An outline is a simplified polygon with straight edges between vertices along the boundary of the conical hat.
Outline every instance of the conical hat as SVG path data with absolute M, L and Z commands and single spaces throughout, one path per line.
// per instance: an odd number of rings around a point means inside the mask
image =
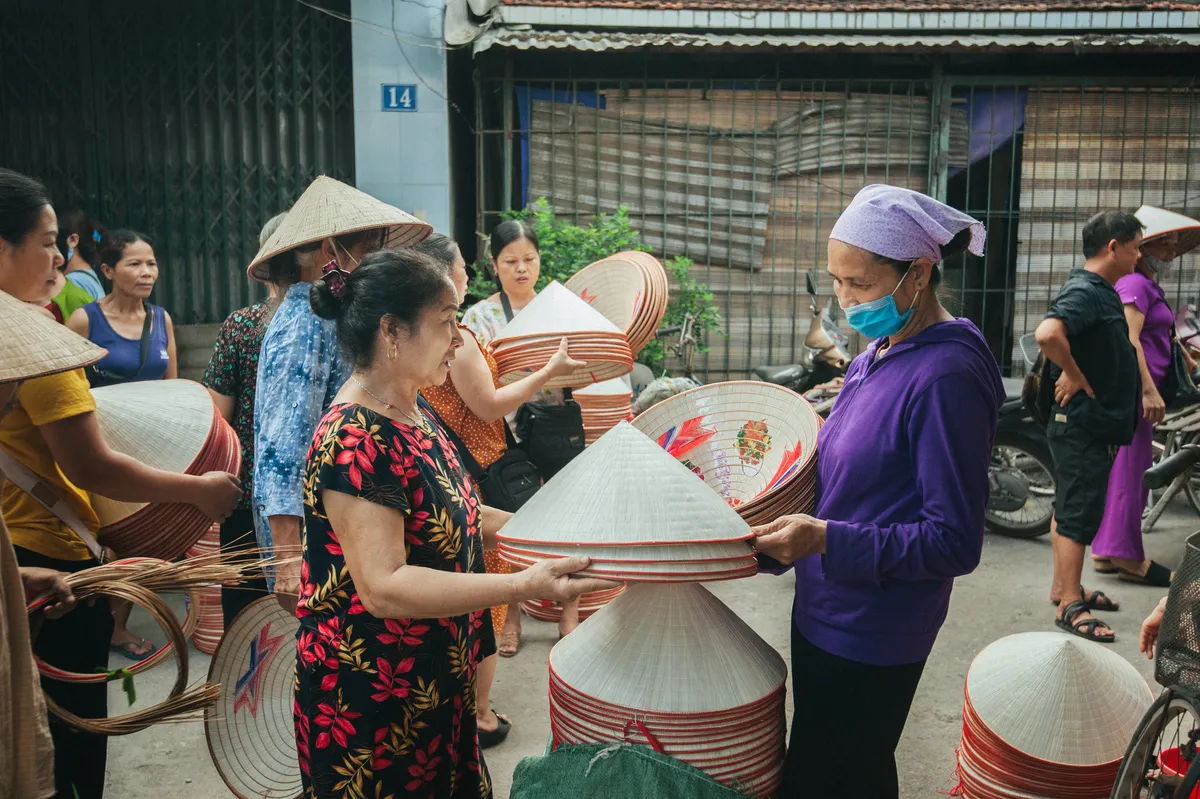
M 1177 213 L 1153 206 L 1144 205 L 1134 213 L 1143 226 L 1143 245 L 1154 238 L 1178 231 L 1179 237 L 1179 244 L 1176 257 L 1185 254 L 1200 245 L 1200 221 Z
M 208 680 L 222 685 L 220 701 L 205 711 L 205 733 L 213 763 L 233 794 L 242 799 L 292 799 L 301 795 L 302 788 L 293 723 L 293 684 L 297 654 L 296 635 L 299 624 L 294 614 L 283 609 L 273 595 L 251 602 L 235 617 L 213 655 Z
M 787 667 L 781 656 L 729 608 L 698 583 L 671 585 L 630 584 L 627 590 L 558 643 L 550 653 L 550 669 L 574 690 L 595 699 L 628 708 L 661 712 L 698 713 L 726 710 L 753 703 L 780 689 L 787 677 Z
M 505 524 L 498 535 L 500 541 L 570 545 L 618 545 L 673 544 L 745 540 L 753 536 L 746 522 L 692 472 L 627 422 L 621 422 L 571 461 L 542 488 Z
M 70 330 L 42 312 L 6 293 L 0 291 L 0 339 L 4 342 L 0 350 L 0 383 L 8 383 L 72 370 L 92 364 L 104 357 L 106 351 Z
M 966 692 L 979 720 L 1001 739 L 1023 753 L 1053 763 L 1082 766 L 1109 763 L 1121 758 L 1139 721 L 1154 698 L 1139 672 L 1118 654 L 1100 644 L 1055 632 L 1027 632 L 1004 637 L 985 648 L 972 662 L 966 681 Z
M 96 404 L 96 418 L 106 441 L 111 448 L 151 467 L 178 474 L 184 473 L 206 446 L 213 430 L 215 409 L 211 396 L 203 386 L 192 381 L 178 380 L 141 381 L 97 388 L 92 391 Z M 146 503 L 119 502 L 93 494 L 90 499 L 104 526 L 127 517 L 144 507 Z
M 329 238 L 371 229 L 387 229 L 384 247 L 391 248 L 410 246 L 423 240 L 433 231 L 430 225 L 349 185 L 323 175 L 317 177 L 294 204 L 278 228 L 261 247 L 248 269 L 249 277 L 260 281 L 268 279 L 265 271 L 257 267 L 280 253 Z
M 618 377 L 583 387 L 573 392 L 573 396 L 577 397 L 581 395 L 586 396 L 631 396 L 632 390 L 626 377 Z
M 493 339 L 494 345 L 507 340 L 535 336 L 559 335 L 576 332 L 594 332 L 613 333 L 623 335 L 623 331 L 610 321 L 602 314 L 557 281 L 552 281 L 518 314 Z

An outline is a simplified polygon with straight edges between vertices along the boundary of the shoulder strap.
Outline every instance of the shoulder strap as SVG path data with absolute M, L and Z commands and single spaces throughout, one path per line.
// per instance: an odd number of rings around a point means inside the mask
M 138 368 L 134 375 L 139 375 L 144 366 L 148 356 L 151 334 L 155 312 L 155 307 L 149 304 L 144 302 L 145 317 L 140 339 L 140 347 Z
M 514 313 L 510 301 L 505 292 L 501 289 L 499 293 L 503 310 L 507 321 L 511 322 L 514 317 Z
M 67 502 L 61 499 L 51 486 L 5 451 L 0 448 L 0 469 L 8 479 L 71 529 L 82 541 L 97 560 L 103 562 L 103 551 L 95 538 Z
M 438 423 L 457 450 L 461 460 L 474 480 L 478 483 L 483 480 L 485 474 L 484 470 L 458 435 L 442 418 L 427 399 L 418 394 L 424 408 Z

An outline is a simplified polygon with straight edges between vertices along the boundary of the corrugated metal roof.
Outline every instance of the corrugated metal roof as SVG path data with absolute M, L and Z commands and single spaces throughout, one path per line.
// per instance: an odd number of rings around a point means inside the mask
M 476 54 L 495 46 L 527 50 L 569 49 L 592 52 L 651 47 L 691 48 L 710 47 L 851 48 L 930 49 L 957 48 L 961 49 L 1032 47 L 1047 49 L 1114 48 L 1133 47 L 1172 48 L 1200 46 L 1200 33 L 1161 35 L 1086 34 L 1080 35 L 963 34 L 949 35 L 896 35 L 796 34 L 786 35 L 715 33 L 703 34 L 676 32 L 662 33 L 562 30 L 536 30 L 528 28 L 500 27 L 485 32 L 474 44 Z
M 938 10 L 943 11 L 1039 11 L 1062 10 L 1087 11 L 1122 10 L 1200 10 L 1200 3 L 1171 0 L 1152 0 L 1140 2 L 1133 0 L 668 0 L 662 3 L 651 0 L 502 0 L 506 6 L 541 6 L 587 8 L 619 8 L 715 10 L 814 11 Z

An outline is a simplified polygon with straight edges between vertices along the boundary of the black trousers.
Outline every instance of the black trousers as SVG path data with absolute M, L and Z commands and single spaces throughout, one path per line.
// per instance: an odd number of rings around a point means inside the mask
M 251 509 L 238 508 L 220 525 L 220 548 L 223 553 L 239 552 L 251 549 L 257 546 L 253 516 Z M 235 586 L 224 586 L 220 589 L 225 630 L 230 627 L 235 617 L 251 602 L 267 594 L 265 577 L 260 576 L 245 581 Z M 248 554 L 245 558 L 258 558 Z
M 92 604 L 82 602 L 63 617 L 55 620 L 43 619 L 33 641 L 33 650 L 45 662 L 73 672 L 90 673 L 107 670 L 114 619 L 107 599 L 99 598 Z M 50 729 L 55 749 L 56 799 L 100 799 L 104 791 L 107 751 L 107 737 L 79 732 L 63 724 L 50 715 Z M 41 684 L 45 695 L 66 710 L 84 718 L 102 718 L 108 715 L 108 684 L 76 685 L 42 677 Z M 65 572 L 76 572 L 96 565 L 95 561 L 66 561 L 50 558 L 19 547 L 14 547 L 20 566 L 47 568 Z
M 793 624 L 791 637 L 792 659 L 792 688 L 795 708 L 780 799 L 898 799 L 899 789 L 894 753 L 902 733 L 926 661 L 896 666 L 875 666 L 852 661 L 827 653 L 806 640 Z

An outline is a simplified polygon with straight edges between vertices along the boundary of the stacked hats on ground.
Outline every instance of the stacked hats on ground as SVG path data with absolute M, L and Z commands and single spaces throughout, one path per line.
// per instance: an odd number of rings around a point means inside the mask
M 545 366 L 559 349 L 561 340 L 566 337 L 571 357 L 586 364 L 573 373 L 551 379 L 545 386 L 549 388 L 577 388 L 628 374 L 632 369 L 633 353 L 623 331 L 560 283 L 554 281 L 547 286 L 510 322 L 497 334 L 490 345 L 498 367 L 500 383 L 512 383 Z
M 631 251 L 616 254 L 586 267 L 575 274 L 564 285 L 601 313 L 626 334 L 631 351 L 636 355 L 654 338 L 665 313 L 668 302 L 668 285 L 667 276 L 660 262 L 648 253 Z
M 588 618 L 624 591 L 626 586 L 622 585 L 616 588 L 603 591 L 582 594 L 579 598 L 578 619 L 582 621 Z M 534 599 L 521 602 L 521 610 L 530 617 L 544 622 L 558 623 L 562 616 L 562 603 L 551 601 Z
M 602 435 L 620 422 L 632 420 L 631 402 L 632 390 L 626 376 L 585 387 L 573 392 L 573 398 L 580 406 L 585 436 L 585 445 L 591 445 Z
M 140 381 L 95 389 L 96 417 L 109 447 L 152 467 L 175 473 L 201 475 L 211 471 L 239 472 L 241 455 L 237 435 L 221 416 L 206 388 L 188 380 Z M 180 557 L 209 529 L 213 521 L 193 505 L 178 503 L 152 504 L 120 502 L 92 494 L 92 505 L 100 521 L 99 541 L 122 557 L 144 556 L 170 560 Z
M 699 481 L 691 471 L 631 425 L 622 421 L 558 473 L 504 525 L 497 538 L 501 558 L 525 567 L 550 558 L 586 555 L 592 562 L 579 574 L 628 582 L 628 588 L 556 645 L 550 656 L 552 745 L 621 741 L 639 742 L 697 767 L 717 781 L 767 797 L 779 788 L 784 754 L 784 683 L 787 671 L 781 657 L 697 582 L 750 577 L 758 571 L 749 526 L 721 497 Z
M 966 679 L 963 734 L 958 754 L 959 786 L 954 794 L 970 799 L 1106 799 L 1111 792 L 1125 749 L 1153 697 L 1145 681 L 1131 664 L 1103 645 L 1055 632 L 1030 632 L 1008 636 L 989 645 L 973 660 Z
M 779 788 L 784 753 L 786 664 L 778 653 L 700 584 L 656 585 L 638 583 L 553 648 L 550 657 L 549 706 L 552 746 L 622 740 L 646 745 L 696 767 L 718 781 L 735 786 L 755 796 L 772 796 Z
M 787 514 L 812 512 L 815 495 L 817 435 L 823 422 L 803 396 L 781 386 L 751 381 L 733 381 L 707 385 L 669 397 L 636 417 L 633 424 L 702 479 L 751 524 L 765 524 Z
M 285 610 L 274 596 L 266 596 L 247 605 L 234 619 L 212 657 L 208 681 L 223 685 L 219 701 L 205 711 L 205 733 L 215 768 L 235 796 L 286 799 L 301 796 L 302 787 L 293 716 L 293 685 L 297 656 L 296 637 L 299 623 L 294 613 Z
M 214 653 L 222 637 L 224 622 L 221 598 L 221 586 L 203 586 L 194 592 L 198 606 L 196 610 L 198 621 L 192 636 L 192 640 L 197 649 L 209 655 Z M 207 532 L 187 550 L 186 557 L 192 557 L 215 554 L 220 551 L 220 525 L 212 524 Z

